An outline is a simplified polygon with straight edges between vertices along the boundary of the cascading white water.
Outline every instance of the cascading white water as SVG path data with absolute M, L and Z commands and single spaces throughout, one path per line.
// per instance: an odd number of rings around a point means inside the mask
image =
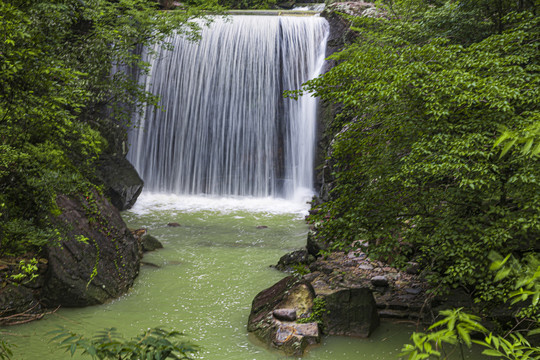
M 144 180 L 146 191 L 171 193 L 293 198 L 313 186 L 314 147 L 316 127 L 316 99 L 308 95 L 296 101 L 282 98 L 282 91 L 297 89 L 307 80 L 318 75 L 322 68 L 328 27 L 325 18 L 313 17 L 232 16 L 228 21 L 218 19 L 209 27 L 202 30 L 202 39 L 196 44 L 178 36 L 172 39 L 174 50 L 157 49 L 158 55 L 151 63 L 151 73 L 145 78 L 147 90 L 161 97 L 161 105 L 166 111 L 148 109 L 138 121 L 140 126 L 130 133 L 131 148 L 128 157 Z

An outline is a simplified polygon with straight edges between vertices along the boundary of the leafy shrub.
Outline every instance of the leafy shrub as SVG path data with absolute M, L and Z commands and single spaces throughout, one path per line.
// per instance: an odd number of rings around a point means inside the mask
M 87 338 L 62 328 L 57 329 L 48 333 L 55 336 L 50 341 L 58 341 L 61 347 L 69 351 L 72 357 L 78 351 L 82 351 L 82 354 L 90 355 L 94 359 L 129 360 L 147 359 L 150 360 L 173 359 L 192 359 L 190 355 L 197 351 L 196 347 L 188 343 L 174 340 L 183 334 L 176 331 L 167 331 L 160 328 L 154 328 L 144 331 L 142 334 L 131 339 L 125 339 L 117 332 L 115 328 L 106 329 L 97 333 L 93 338 Z

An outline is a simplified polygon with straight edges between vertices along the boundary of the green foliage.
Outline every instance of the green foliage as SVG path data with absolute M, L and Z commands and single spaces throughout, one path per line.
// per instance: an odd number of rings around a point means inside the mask
M 499 358 L 504 358 L 513 360 L 532 359 L 540 359 L 540 348 L 536 346 L 531 346 L 530 342 L 521 334 L 516 332 L 508 335 L 509 340 L 500 336 L 495 336 L 490 333 L 485 338 L 483 341 L 473 341 L 476 343 L 486 348 L 482 353 L 482 354 Z
M 521 154 L 525 156 L 535 157 L 540 155 L 540 120 L 537 120 L 535 123 L 522 129 L 513 131 L 505 129 L 497 140 L 494 146 L 504 145 L 501 151 L 501 158 L 515 145 L 520 144 L 522 145 Z M 535 114 L 537 118 L 540 114 Z
M 411 337 L 413 344 L 406 344 L 403 348 L 400 356 L 407 356 L 409 360 L 418 360 L 433 357 L 446 359 L 450 356 L 444 344 L 456 346 L 460 349 L 463 357 L 463 344 L 470 348 L 472 344 L 471 333 L 475 331 L 480 332 L 488 332 L 485 328 L 478 323 L 479 318 L 462 312 L 462 308 L 454 310 L 445 310 L 440 312 L 442 319 L 429 327 L 430 332 L 426 334 L 418 332 L 413 333 Z
M 492 263 L 489 270 L 497 271 L 495 281 L 500 281 L 504 279 L 510 278 L 513 285 L 508 295 L 508 300 L 511 305 L 520 304 L 519 312 L 515 315 L 520 318 L 527 318 L 540 325 L 540 258 L 537 254 L 532 253 L 526 254 L 520 261 L 511 255 L 507 255 L 504 259 L 499 253 L 492 252 L 490 256 Z M 536 332 L 540 332 L 539 328 Z
M 317 322 L 322 329 L 324 325 L 324 317 L 328 312 L 325 299 L 322 297 L 316 297 L 313 301 L 313 305 L 311 311 L 308 317 L 296 319 L 298 323 L 306 323 Z
M 433 358 L 442 359 L 448 359 L 456 348 L 460 349 L 461 358 L 464 359 L 463 344 L 470 348 L 473 343 L 477 344 L 485 348 L 482 353 L 484 355 L 515 360 L 522 359 L 540 359 L 540 347 L 531 346 L 529 341 L 519 332 L 510 333 L 507 337 L 497 336 L 490 333 L 478 322 L 479 318 L 462 312 L 461 309 L 441 311 L 443 319 L 431 326 L 427 334 L 416 332 L 411 336 L 412 344 L 405 344 L 400 355 L 405 356 L 410 360 L 417 360 Z M 470 338 L 476 332 L 484 335 L 484 340 L 474 340 Z
M 176 331 L 167 331 L 160 328 L 154 328 L 144 331 L 142 334 L 131 339 L 125 339 L 117 332 L 115 328 L 106 329 L 97 333 L 94 337 L 88 338 L 69 331 L 63 328 L 49 332 L 49 335 L 54 336 L 50 341 L 58 341 L 60 346 L 66 349 L 73 357 L 76 352 L 79 351 L 92 357 L 92 359 L 136 360 L 143 359 L 153 360 L 170 359 L 192 359 L 191 355 L 197 351 L 196 347 L 190 344 L 175 340 L 183 334 Z
M 13 354 L 12 350 L 11 349 L 11 345 L 3 340 L 1 338 L 0 340 L 0 360 L 9 360 L 12 358 Z
M 300 277 L 309 273 L 310 273 L 309 267 L 307 265 L 303 264 L 294 264 L 293 267 L 293 274 L 299 277 Z
M 494 282 L 494 276 L 487 272 L 489 265 L 487 255 L 491 249 L 503 254 L 532 251 L 540 234 L 540 165 L 529 157 L 520 156 L 513 146 L 502 158 L 498 147 L 493 147 L 502 127 L 519 130 L 529 128 L 538 122 L 540 91 L 538 40 L 540 36 L 540 18 L 530 11 L 512 12 L 511 6 L 501 19 L 501 32 L 481 6 L 475 10 L 469 2 L 442 1 L 429 6 L 421 0 L 384 2 L 386 18 L 356 18 L 353 27 L 358 33 L 358 41 L 332 57 L 339 63 L 329 72 L 305 85 L 304 90 L 311 91 L 326 101 L 340 103 L 343 109 L 331 150 L 332 182 L 331 200 L 320 205 L 317 214 L 309 217 L 317 227 L 318 237 L 336 248 L 349 246 L 357 240 L 366 241 L 370 254 L 400 265 L 413 258 L 421 264 L 427 278 L 442 288 L 464 287 L 483 300 L 501 300 L 506 284 Z M 475 33 L 479 26 L 484 30 L 477 38 L 457 39 L 451 27 L 437 28 L 437 19 L 452 15 L 459 19 L 468 15 L 462 11 L 476 11 L 489 23 L 485 26 L 470 20 L 470 32 Z
M 19 263 L 19 273 L 10 276 L 14 281 L 27 283 L 32 281 L 38 276 L 37 273 L 38 269 L 37 265 L 38 261 L 34 258 L 28 261 L 22 259 Z
M 55 200 L 59 194 L 81 193 L 93 186 L 94 176 L 93 171 L 103 150 L 109 147 L 111 152 L 118 152 L 118 144 L 123 141 L 131 113 L 147 103 L 155 103 L 158 99 L 146 93 L 132 72 L 148 70 L 148 64 L 142 62 L 137 47 L 161 43 L 167 44 L 167 37 L 175 31 L 196 40 L 202 22 L 189 21 L 202 15 L 201 8 L 190 6 L 172 12 L 159 12 L 155 0 L 122 0 L 116 1 L 98 0 L 82 1 L 22 0 L 6 1 L 0 0 L 0 256 L 16 255 L 28 251 L 36 251 L 45 244 L 58 239 L 59 233 L 52 224 L 51 217 L 60 214 Z
M 517 326 L 504 336 L 492 334 L 479 323 L 480 318 L 465 313 L 459 309 L 441 311 L 442 319 L 429 328 L 430 333 L 412 333 L 413 344 L 407 344 L 403 347 L 401 355 L 408 356 L 409 360 L 419 360 L 433 357 L 447 359 L 448 355 L 445 345 L 459 345 L 461 352 L 461 358 L 464 359 L 462 344 L 469 346 L 475 343 L 485 348 L 482 353 L 484 355 L 515 360 L 522 359 L 540 359 L 540 347 L 532 345 L 519 331 L 523 331 L 523 326 Z M 507 300 L 513 305 L 520 304 L 516 316 L 520 321 L 517 325 L 522 325 L 525 317 L 529 316 L 528 320 L 532 323 L 535 328 L 528 332 L 528 337 L 540 333 L 540 321 L 538 309 L 538 298 L 540 294 L 540 257 L 529 254 L 522 263 L 510 256 L 503 257 L 499 254 L 493 253 L 489 255 L 492 260 L 490 271 L 497 271 L 496 281 L 500 281 L 508 277 L 512 277 L 514 292 L 509 294 Z M 483 336 L 483 340 L 471 340 L 471 335 L 480 332 Z M 532 298 L 529 304 L 527 302 L 528 298 Z

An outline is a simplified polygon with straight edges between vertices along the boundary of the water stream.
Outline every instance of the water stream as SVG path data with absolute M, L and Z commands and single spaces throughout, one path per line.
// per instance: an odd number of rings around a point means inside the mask
M 6 338 L 17 345 L 14 359 L 37 360 L 69 359 L 70 355 L 49 342 L 50 337 L 44 334 L 60 325 L 87 336 L 105 328 L 116 327 L 126 336 L 133 336 L 150 327 L 160 326 L 185 332 L 186 339 L 200 346 L 199 359 L 218 360 L 267 360 L 286 359 L 283 355 L 265 348 L 247 333 L 246 324 L 253 298 L 261 290 L 272 285 L 286 275 L 268 266 L 277 262 L 280 256 L 305 244 L 307 228 L 302 219 L 307 205 L 283 200 L 270 199 L 232 200 L 144 194 L 133 210 L 125 212 L 123 216 L 131 228 L 145 227 L 165 244 L 165 248 L 145 255 L 143 261 L 157 266 L 144 265 L 133 287 L 128 294 L 108 304 L 78 309 L 63 309 L 37 322 L 5 329 L 13 335 Z M 311 350 L 304 359 L 310 360 L 395 359 L 402 345 L 410 335 L 411 328 L 406 325 L 383 324 L 370 339 L 358 339 L 334 337 L 324 339 L 323 344 Z M 167 222 L 179 222 L 181 227 L 166 227 Z M 269 228 L 258 229 L 261 224 Z M 81 359 L 89 357 L 75 356 Z

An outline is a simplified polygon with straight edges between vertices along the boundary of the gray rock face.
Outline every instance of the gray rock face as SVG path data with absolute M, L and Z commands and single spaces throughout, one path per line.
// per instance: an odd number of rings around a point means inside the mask
M 117 209 L 110 204 L 106 198 L 94 192 L 89 194 L 89 198 L 74 198 L 63 196 L 57 197 L 57 204 L 63 213 L 54 220 L 58 227 L 64 228 L 65 240 L 58 245 L 48 246 L 47 250 L 48 258 L 48 266 L 42 295 L 46 304 L 50 305 L 75 306 L 83 306 L 99 304 L 119 296 L 127 291 L 138 274 L 140 262 L 138 243 L 121 218 Z
M 105 186 L 105 193 L 110 199 L 112 204 L 119 210 L 126 210 L 131 208 L 135 203 L 143 188 L 144 183 L 135 169 L 127 159 L 119 155 L 102 155 L 98 171 L 98 175 Z
M 367 288 L 340 289 L 324 296 L 328 312 L 324 317 L 324 321 L 328 334 L 333 335 L 340 335 L 362 337 L 368 337 L 379 325 L 379 318 L 376 304 L 371 291 L 368 287 Z

